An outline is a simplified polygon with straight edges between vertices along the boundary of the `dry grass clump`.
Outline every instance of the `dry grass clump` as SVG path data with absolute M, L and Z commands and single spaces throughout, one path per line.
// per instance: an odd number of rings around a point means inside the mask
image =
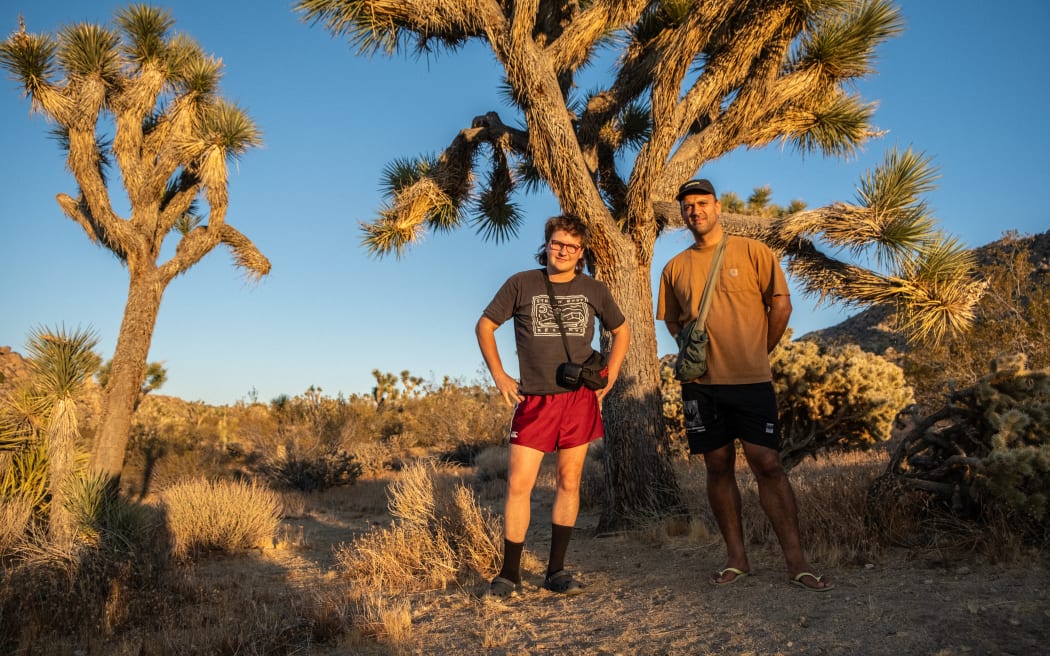
M 24 540 L 31 519 L 33 515 L 33 504 L 31 500 L 16 496 L 17 497 L 0 497 L 0 558 L 15 553 Z
M 431 461 L 419 461 L 404 469 L 389 489 L 389 510 L 394 520 L 391 527 L 373 530 L 351 544 L 341 546 L 336 554 L 340 566 L 360 588 L 382 590 L 389 594 L 406 591 L 438 589 L 472 576 L 487 577 L 495 572 L 501 550 L 501 529 L 498 520 L 487 510 L 479 506 L 473 492 L 463 484 L 440 472 Z
M 1022 537 L 1003 516 L 980 524 L 965 522 L 930 504 L 928 495 L 893 484 L 882 476 L 889 460 L 888 452 L 876 451 L 833 453 L 819 459 L 804 461 L 789 474 L 797 499 L 802 543 L 809 559 L 820 566 L 854 566 L 877 562 L 887 547 L 902 546 L 921 556 L 935 560 L 976 557 L 996 563 L 1015 562 L 1027 553 Z M 721 539 L 707 503 L 704 468 L 701 459 L 695 458 L 678 466 L 678 478 L 689 508 L 690 519 L 671 517 L 643 527 L 635 536 L 662 544 L 684 539 L 688 544 L 721 545 Z M 760 504 L 757 487 L 741 452 L 738 456 L 737 480 L 741 490 L 743 531 L 750 548 L 767 549 L 770 557 L 779 557 L 779 542 Z
M 382 591 L 371 591 L 356 601 L 353 619 L 352 637 L 366 643 L 371 640 L 395 647 L 407 645 L 411 637 L 412 625 L 412 610 L 410 602 L 402 597 L 385 595 Z
M 876 561 L 884 547 L 874 534 L 867 520 L 868 489 L 884 469 L 889 457 L 882 451 L 841 453 L 803 462 L 791 474 L 799 509 L 799 522 L 804 547 L 812 560 L 831 566 L 845 565 L 862 565 Z
M 483 498 L 497 498 L 502 496 L 505 492 L 509 474 L 509 465 L 508 450 L 506 446 L 490 446 L 477 453 L 474 459 L 474 472 L 475 480 L 482 492 Z
M 1027 558 L 1033 545 L 1027 543 L 1024 531 L 1019 531 L 1011 514 L 1001 511 L 987 512 L 979 523 L 954 514 L 927 492 L 908 485 L 891 476 L 882 476 L 870 487 L 866 517 L 873 533 L 873 538 L 884 544 L 906 548 L 914 556 L 945 562 L 963 558 L 984 560 L 990 563 L 1015 563 Z
M 867 490 L 885 466 L 886 454 L 877 452 L 839 453 L 816 460 L 807 461 L 791 472 L 790 477 L 799 511 L 799 524 L 802 543 L 810 561 L 826 566 L 868 563 L 877 558 L 881 548 L 866 521 Z M 742 513 L 745 536 L 751 543 L 778 549 L 779 543 L 770 523 L 761 506 L 757 486 L 749 469 L 740 469 L 738 473 L 743 503 Z
M 281 498 L 278 494 L 257 484 L 237 481 L 209 481 L 197 479 L 174 484 L 160 495 L 167 516 L 168 527 L 171 535 L 173 555 L 180 559 L 197 552 L 218 551 L 233 551 L 272 544 L 283 506 Z
M 835 453 L 816 460 L 807 460 L 791 471 L 790 476 L 799 509 L 799 523 L 803 545 L 810 560 L 825 566 L 867 563 L 878 557 L 883 545 L 866 520 L 869 488 L 885 467 L 888 457 L 883 451 Z M 679 463 L 677 472 L 690 515 L 688 519 L 672 517 L 659 522 L 657 526 L 647 526 L 641 535 L 658 542 L 682 539 L 691 544 L 721 545 L 721 538 L 707 502 L 705 469 L 700 457 Z M 742 500 L 742 517 L 745 539 L 750 547 L 768 548 L 773 553 L 779 554 L 779 542 L 761 506 L 756 483 L 742 453 L 738 453 L 737 478 Z
M 601 509 L 609 500 L 606 484 L 604 464 L 603 460 L 605 455 L 605 443 L 603 439 L 590 444 L 581 475 L 580 490 L 580 509 L 585 510 Z

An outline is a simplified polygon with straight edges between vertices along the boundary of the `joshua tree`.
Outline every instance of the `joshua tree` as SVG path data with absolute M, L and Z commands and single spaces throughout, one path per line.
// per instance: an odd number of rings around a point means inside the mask
M 472 39 L 487 44 L 505 70 L 504 86 L 519 128 L 510 126 L 495 111 L 472 118 L 439 157 L 398 160 L 385 171 L 389 202 L 365 228 L 364 243 L 372 252 L 400 254 L 426 232 L 473 223 L 482 236 L 501 240 L 515 235 L 522 218 L 511 198 L 517 188 L 547 187 L 565 211 L 583 218 L 595 235 L 592 253 L 596 276 L 608 284 L 632 325 L 632 344 L 620 381 L 604 406 L 608 429 L 606 468 L 613 500 L 603 521 L 606 527 L 638 513 L 675 509 L 679 497 L 666 455 L 650 277 L 655 239 L 666 228 L 681 224 L 674 196 L 677 187 L 707 164 L 738 148 L 760 148 L 780 139 L 806 152 L 847 157 L 880 133 L 871 126 L 874 107 L 849 91 L 850 84 L 872 72 L 875 47 L 902 29 L 898 10 L 887 0 L 528 0 L 298 0 L 301 17 L 353 42 L 361 54 L 454 50 Z M 853 304 L 895 303 L 913 336 L 932 335 L 967 324 L 976 292 L 965 277 L 970 262 L 961 247 L 940 236 L 919 197 L 933 179 L 927 160 L 909 152 L 889 156 L 885 167 L 867 177 L 858 204 L 841 203 L 776 219 L 726 217 L 727 229 L 766 240 L 789 258 L 791 271 L 808 290 Z M 616 70 L 593 92 L 580 93 L 576 76 L 602 48 L 616 48 Z M 814 239 L 862 252 L 874 245 L 881 272 L 832 259 L 816 249 Z
M 117 480 L 122 468 L 133 409 L 147 372 L 147 356 L 163 293 L 169 283 L 221 243 L 231 250 L 236 264 L 257 278 L 268 273 L 271 265 L 247 237 L 226 223 L 228 162 L 260 142 L 260 132 L 243 110 L 219 96 L 221 61 L 204 53 L 189 37 L 171 32 L 174 21 L 167 11 L 144 5 L 131 5 L 115 13 L 116 30 L 84 22 L 63 27 L 56 36 L 27 33 L 24 25 L 0 45 L 0 63 L 23 87 L 34 108 L 56 124 L 55 131 L 68 154 L 67 165 L 77 183 L 76 195 L 58 194 L 57 200 L 63 212 L 82 227 L 89 239 L 113 252 L 129 272 L 128 296 L 103 401 L 100 423 L 91 459 L 92 468 Z M 130 217 L 119 216 L 112 206 L 107 172 L 114 161 L 120 171 L 123 188 L 130 203 Z M 173 233 L 180 237 L 172 258 L 160 261 L 162 242 Z M 100 134 L 109 125 L 114 130 L 111 142 Z M 208 212 L 199 212 L 198 199 L 207 203 Z

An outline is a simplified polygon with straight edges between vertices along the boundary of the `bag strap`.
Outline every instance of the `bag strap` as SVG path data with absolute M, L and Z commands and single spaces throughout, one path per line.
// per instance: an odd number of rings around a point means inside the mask
M 701 300 L 698 316 L 692 325 L 690 334 L 698 330 L 703 330 L 714 293 L 710 293 L 716 279 L 723 257 L 728 236 L 724 234 L 717 247 L 714 256 L 711 267 Z
M 544 268 L 543 274 L 552 310 L 556 320 L 568 362 L 572 362 L 567 339 L 561 315 L 561 308 L 557 305 L 551 282 L 548 273 Z

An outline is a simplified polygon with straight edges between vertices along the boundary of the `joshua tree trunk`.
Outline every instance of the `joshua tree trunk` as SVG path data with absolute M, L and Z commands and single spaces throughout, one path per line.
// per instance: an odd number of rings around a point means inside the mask
M 671 463 L 663 415 L 653 309 L 649 275 L 649 263 L 639 264 L 633 261 L 620 264 L 612 261 L 598 276 L 607 283 L 631 327 L 631 344 L 614 391 L 603 402 L 603 417 L 607 430 L 605 438 L 605 465 L 608 502 L 600 522 L 599 530 L 613 530 L 648 516 L 673 514 L 681 510 L 680 493 Z
M 115 482 L 119 482 L 135 404 L 146 372 L 148 353 L 163 293 L 166 283 L 155 269 L 147 273 L 138 273 L 131 268 L 128 298 L 116 347 L 112 361 L 110 378 L 104 392 L 103 409 L 91 459 L 91 470 L 107 474 Z

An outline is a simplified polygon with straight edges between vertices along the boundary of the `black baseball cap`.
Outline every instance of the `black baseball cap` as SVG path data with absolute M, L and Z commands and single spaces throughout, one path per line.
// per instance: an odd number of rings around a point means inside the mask
M 715 189 L 710 181 L 706 179 L 694 179 L 688 181 L 679 187 L 676 198 L 679 202 L 686 194 L 703 194 L 716 195 Z

